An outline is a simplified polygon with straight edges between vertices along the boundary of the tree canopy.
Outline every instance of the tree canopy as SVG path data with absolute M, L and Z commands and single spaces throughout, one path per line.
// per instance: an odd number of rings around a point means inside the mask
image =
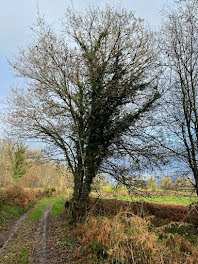
M 161 37 L 161 49 L 166 70 L 166 74 L 168 81 L 169 91 L 167 95 L 165 103 L 166 107 L 164 123 L 164 127 L 168 132 L 169 137 L 172 137 L 173 144 L 169 146 L 176 159 L 186 166 L 182 173 L 188 175 L 193 175 L 195 180 L 195 187 L 198 195 L 198 93 L 197 89 L 198 81 L 198 76 L 197 74 L 198 68 L 198 6 L 197 1 L 191 0 L 187 1 L 175 1 L 175 8 L 168 10 L 165 16 Z
M 151 109 L 155 108 L 155 102 L 159 98 L 158 83 L 160 73 L 157 63 L 158 52 L 153 33 L 145 27 L 144 22 L 140 19 L 135 17 L 133 13 L 125 10 L 118 10 L 108 7 L 104 10 L 96 9 L 89 9 L 83 14 L 68 10 L 63 25 L 62 33 L 58 34 L 40 18 L 34 32 L 35 39 L 24 50 L 20 50 L 15 59 L 11 63 L 18 76 L 28 80 L 26 89 L 14 89 L 12 94 L 7 103 L 13 106 L 8 109 L 7 123 L 11 125 L 14 134 L 24 138 L 40 139 L 54 147 L 54 151 L 61 151 L 74 177 L 74 189 L 73 200 L 77 202 L 86 204 L 93 180 L 97 173 L 106 169 L 113 174 L 117 172 L 118 165 L 122 168 L 123 163 L 119 160 L 124 157 L 130 159 L 134 168 L 140 168 L 142 164 L 151 163 L 152 157 L 156 162 L 158 158 L 154 142 L 150 140 L 148 130 L 153 128 Z

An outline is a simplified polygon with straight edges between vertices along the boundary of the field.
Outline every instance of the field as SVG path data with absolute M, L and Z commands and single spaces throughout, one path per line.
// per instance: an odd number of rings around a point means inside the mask
M 60 263 L 81 264 L 95 264 L 99 263 L 114 264 L 127 264 L 131 263 L 138 264 L 185 264 L 197 263 L 198 253 L 197 254 L 198 240 L 198 213 L 195 206 L 186 206 L 193 202 L 197 202 L 197 197 L 184 193 L 166 192 L 144 190 L 144 197 L 133 197 L 132 201 L 124 188 L 116 189 L 108 186 L 103 188 L 100 193 L 101 197 L 99 200 L 94 191 L 87 212 L 87 219 L 82 222 L 71 226 L 67 211 L 64 207 L 64 203 L 69 197 L 64 195 L 39 196 L 36 201 L 30 202 L 26 207 L 21 197 L 21 204 L 15 205 L 12 201 L 9 205 L 5 202 L 1 204 L 0 209 L 1 214 L 0 229 L 1 234 L 0 241 L 0 263 L 5 264 L 18 263 L 22 264 L 47 263 L 62 264 Z M 25 191 L 30 200 L 29 194 Z
M 196 196 L 195 193 L 190 192 L 172 191 L 164 191 L 160 189 L 158 189 L 154 191 L 142 189 L 138 189 L 133 192 L 129 195 L 128 192 L 125 187 L 118 187 L 118 188 L 110 186 L 103 186 L 99 192 L 95 192 L 93 191 L 92 195 L 96 197 L 98 196 L 105 199 L 113 199 L 127 201 L 142 201 L 155 203 L 172 204 L 185 205 L 187 206 L 198 201 Z

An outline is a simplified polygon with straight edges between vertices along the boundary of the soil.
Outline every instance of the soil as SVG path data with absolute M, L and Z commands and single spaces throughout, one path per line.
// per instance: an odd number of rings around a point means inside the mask
M 4 229 L 4 232 L 1 233 L 0 244 L 0 256 L 3 253 L 7 246 L 9 242 L 16 233 L 18 230 L 20 226 L 31 212 L 32 212 L 33 208 L 19 218 L 16 222 L 12 221 L 9 221 L 6 225 Z
M 47 239 L 48 257 L 48 261 L 45 263 L 56 264 L 75 264 L 77 263 L 82 264 L 82 262 L 76 262 L 77 260 L 75 256 L 75 253 L 80 246 L 77 241 L 71 237 L 72 226 L 66 224 L 66 219 L 65 213 L 60 214 L 62 215 L 56 216 L 49 215 L 48 222 Z
M 47 254 L 46 241 L 47 219 L 49 214 L 51 210 L 53 204 L 51 203 L 47 208 L 44 213 L 40 219 L 36 233 L 35 238 L 37 245 L 35 252 L 35 256 L 33 262 L 35 264 L 46 264 L 47 262 Z
M 3 237 L 1 233 L 0 264 L 67 264 L 71 264 L 76 263 L 73 254 L 78 247 L 78 244 L 69 237 L 70 229 L 65 223 L 64 213 L 59 216 L 55 216 L 51 215 L 52 203 L 46 209 L 39 221 L 37 220 L 26 218 L 32 210 L 29 211 L 21 217 L 16 221 L 11 221 L 2 227 Z M 67 239 L 64 238 L 66 234 Z

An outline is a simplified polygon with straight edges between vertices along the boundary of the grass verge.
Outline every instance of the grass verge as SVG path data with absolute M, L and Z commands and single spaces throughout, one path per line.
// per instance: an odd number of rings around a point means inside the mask
M 64 211 L 64 206 L 66 198 L 67 197 L 59 197 L 61 198 L 57 198 L 54 203 L 53 206 L 52 211 L 52 215 L 58 215 Z
M 28 209 L 24 209 L 18 206 L 14 205 L 3 205 L 0 209 L 0 225 L 7 221 L 11 219 L 14 219 L 19 217 Z
M 46 208 L 50 203 L 54 202 L 56 198 L 52 197 L 47 197 L 49 198 L 45 198 L 39 201 L 35 209 L 30 213 L 28 217 L 29 219 L 33 219 L 37 220 L 40 219 L 40 218 L 44 212 Z

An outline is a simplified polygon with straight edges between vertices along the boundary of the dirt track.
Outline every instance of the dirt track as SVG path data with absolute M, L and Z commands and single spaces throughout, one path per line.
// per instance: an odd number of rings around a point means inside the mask
M 36 233 L 35 240 L 36 238 L 37 245 L 35 257 L 33 261 L 33 263 L 38 264 L 46 264 L 47 262 L 47 258 L 46 241 L 46 233 L 47 223 L 47 219 L 52 207 L 52 202 L 46 209 L 44 213 L 40 219 Z
M 3 253 L 10 241 L 17 232 L 20 226 L 31 212 L 32 212 L 33 209 L 30 210 L 25 214 L 18 219 L 10 231 L 7 232 L 2 239 L 1 245 L 3 245 L 0 248 L 0 256 Z
M 27 213 L 22 216 L 15 222 L 11 221 L 6 228 L 5 232 L 1 233 L 0 244 L 0 264 L 30 263 L 35 264 L 46 264 L 51 262 L 47 258 L 48 253 L 47 246 L 47 236 L 48 216 L 51 211 L 52 203 L 47 206 L 47 207 L 38 222 L 33 219 L 27 219 L 27 216 L 31 213 L 33 209 L 29 210 Z

